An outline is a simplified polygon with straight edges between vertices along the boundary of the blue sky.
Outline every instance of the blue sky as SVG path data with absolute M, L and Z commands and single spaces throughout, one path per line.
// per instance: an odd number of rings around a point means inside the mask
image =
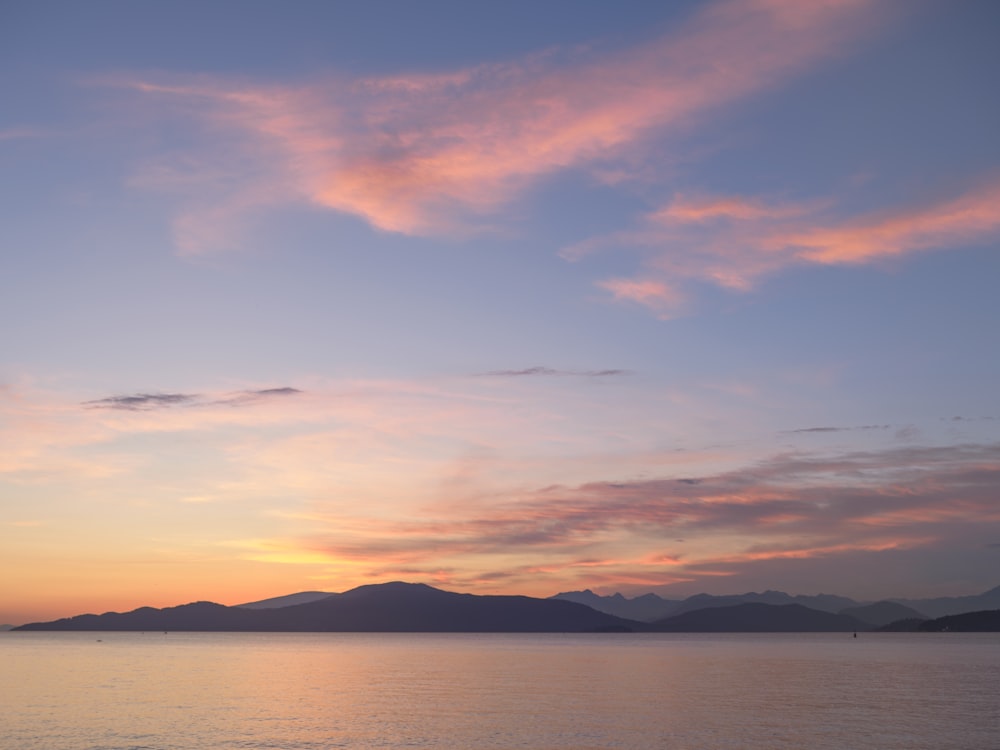
M 461 591 L 548 594 L 576 588 L 675 595 L 771 588 L 872 598 L 977 592 L 994 585 L 1000 543 L 998 365 L 1000 186 L 999 10 L 993 2 L 499 3 L 6 3 L 0 14 L 0 170 L 4 195 L 0 271 L 0 437 L 0 563 L 20 574 L 0 587 L 1 621 L 203 598 L 230 603 L 306 589 L 338 590 L 389 579 L 418 580 Z

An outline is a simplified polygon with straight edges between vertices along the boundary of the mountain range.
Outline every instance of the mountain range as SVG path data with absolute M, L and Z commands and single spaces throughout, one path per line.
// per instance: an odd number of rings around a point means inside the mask
M 574 602 L 516 596 L 480 596 L 447 592 L 422 584 L 395 582 L 358 587 L 343 593 L 314 598 L 312 592 L 231 607 L 209 602 L 200 602 L 163 609 L 145 607 L 126 613 L 87 614 L 50 622 L 25 625 L 15 630 L 196 631 L 366 632 L 594 632 L 612 630 L 631 630 L 640 624 L 618 618 Z
M 665 599 L 651 593 L 629 599 L 619 593 L 608 596 L 600 596 L 589 590 L 567 592 L 556 594 L 553 598 L 577 602 L 606 613 L 625 618 L 648 622 L 653 622 L 691 611 L 751 603 L 774 605 L 798 604 L 813 609 L 836 614 L 848 614 L 875 625 L 883 625 L 898 619 L 911 618 L 924 620 L 975 611 L 1000 609 L 1000 585 L 979 595 L 922 599 L 892 599 L 875 602 L 859 602 L 846 597 L 826 594 L 792 596 L 784 592 L 771 590 L 724 596 L 699 594 L 683 599 Z
M 489 596 L 454 593 L 419 584 L 396 582 L 363 586 L 342 593 L 304 592 L 233 606 L 201 601 L 162 609 L 144 607 L 125 613 L 86 614 L 49 622 L 27 624 L 13 630 L 313 632 L 842 632 L 875 630 L 1000 630 L 1000 586 L 977 596 L 912 601 L 920 610 L 896 600 L 864 604 L 833 595 L 793 596 L 775 591 L 725 596 L 698 595 L 674 602 L 649 594 L 629 600 L 619 594 L 602 598 L 590 591 L 562 593 L 547 599 L 518 596 Z M 948 613 L 930 619 L 925 611 Z

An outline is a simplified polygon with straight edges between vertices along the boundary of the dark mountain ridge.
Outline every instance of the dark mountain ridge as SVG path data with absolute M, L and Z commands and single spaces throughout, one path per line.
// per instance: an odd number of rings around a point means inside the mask
M 518 596 L 481 596 L 448 592 L 425 585 L 396 582 L 365 586 L 310 602 L 288 606 L 257 609 L 200 602 L 162 609 L 146 607 L 124 613 L 88 614 L 49 622 L 24 625 L 15 630 L 153 631 L 266 632 L 571 632 L 628 631 L 643 627 L 638 623 L 605 614 L 576 603 Z
M 717 607 L 727 607 L 747 603 L 757 603 L 774 605 L 797 604 L 813 609 L 837 614 L 845 608 L 859 606 L 858 602 L 850 598 L 826 594 L 793 596 L 781 591 L 748 592 L 743 594 L 724 595 L 697 594 L 681 600 L 664 599 L 652 593 L 629 599 L 618 593 L 607 596 L 598 595 L 588 589 L 583 591 L 563 592 L 551 598 L 578 602 L 612 615 L 648 622 L 652 622 L 687 612 Z
M 588 589 L 582 591 L 565 592 L 554 595 L 551 599 L 577 602 L 608 614 L 644 622 L 651 622 L 668 616 L 674 613 L 682 601 L 665 599 L 651 593 L 628 599 L 619 593 L 607 596 L 598 595 Z
M 799 604 L 769 604 L 758 602 L 748 602 L 729 606 L 719 606 L 689 611 L 651 624 L 650 629 L 657 632 L 700 632 L 704 633 L 743 632 L 845 632 L 870 630 L 872 626 L 854 617 L 809 608 Z
M 330 592 L 306 591 L 242 604 L 236 606 L 247 609 L 272 609 L 308 603 L 336 595 Z
M 981 594 L 968 596 L 954 597 L 943 597 L 927 599 L 912 599 L 892 598 L 891 601 L 910 607 L 932 618 L 936 618 L 976 611 L 984 611 L 1000 609 L 1000 585 Z
M 547 599 L 518 596 L 487 596 L 449 592 L 421 584 L 395 582 L 362 586 L 342 593 L 306 592 L 230 607 L 210 602 L 198 602 L 160 609 L 144 607 L 125 613 L 86 614 L 54 621 L 27 624 L 13 630 L 305 632 L 687 632 L 825 632 L 934 629 L 938 620 L 928 620 L 922 613 L 892 600 L 833 611 L 803 605 L 800 600 L 832 607 L 846 599 L 827 595 L 793 597 L 778 591 L 727 596 L 698 595 L 675 603 L 652 594 L 630 600 L 620 595 L 601 597 L 589 591 L 563 594 Z M 648 622 L 614 615 L 571 599 L 578 595 L 599 605 L 633 603 L 633 611 L 648 613 L 670 604 L 674 614 Z M 988 630 L 996 628 L 991 612 L 1000 608 L 979 608 L 970 619 L 944 623 L 939 630 Z M 950 601 L 979 602 L 994 595 L 1000 587 L 977 597 L 955 597 Z
M 790 595 L 781 591 L 770 590 L 728 595 L 697 594 L 681 600 L 664 599 L 652 593 L 629 599 L 619 593 L 603 596 L 588 590 L 558 593 L 552 598 L 578 602 L 612 615 L 647 622 L 652 622 L 686 612 L 718 607 L 726 607 L 746 603 L 781 604 L 799 604 L 815 610 L 852 615 L 874 625 L 883 625 L 898 619 L 908 618 L 927 619 L 968 612 L 1000 609 L 1000 585 L 981 594 L 968 596 L 921 599 L 892 598 L 875 602 L 860 602 L 847 597 L 828 594 L 806 595 Z
M 922 620 L 927 619 L 925 615 L 911 608 L 893 601 L 881 601 L 871 604 L 846 608 L 840 611 L 839 614 L 851 616 L 877 627 L 886 625 L 893 622 L 905 619 L 911 619 Z
M 987 610 L 970 612 L 942 617 L 924 622 L 918 627 L 921 632 L 1000 632 L 1000 610 Z
M 878 628 L 879 632 L 1000 632 L 1000 609 L 994 610 L 974 611 L 932 619 L 919 619 L 911 618 L 898 620 Z

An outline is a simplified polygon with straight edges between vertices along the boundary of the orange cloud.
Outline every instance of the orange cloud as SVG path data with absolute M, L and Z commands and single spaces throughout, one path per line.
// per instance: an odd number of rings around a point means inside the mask
M 214 149 L 210 167 L 223 162 L 240 183 L 217 187 L 210 209 L 189 208 L 181 222 L 179 241 L 187 252 L 207 251 L 224 241 L 210 227 L 219 227 L 219 214 L 240 213 L 253 204 L 301 200 L 361 217 L 378 229 L 414 235 L 453 231 L 501 207 L 542 176 L 572 167 L 589 166 L 638 146 L 649 135 L 676 132 L 721 107 L 771 87 L 840 52 L 874 21 L 870 0 L 830 0 L 805 4 L 788 0 L 729 0 L 706 6 L 681 29 L 639 47 L 600 58 L 551 53 L 520 62 L 490 65 L 439 74 L 422 74 L 355 80 L 332 79 L 311 86 L 283 87 L 207 80 L 192 84 L 131 83 L 134 90 L 174 100 L 227 139 L 221 158 Z

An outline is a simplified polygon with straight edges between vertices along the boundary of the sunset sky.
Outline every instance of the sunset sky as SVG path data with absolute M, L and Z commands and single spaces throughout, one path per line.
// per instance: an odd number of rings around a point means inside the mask
M 174 2 L 7 0 L 0 20 L 0 624 L 204 599 L 231 604 L 304 590 L 343 591 L 361 584 L 403 579 L 468 593 L 655 592 L 668 597 L 772 589 L 868 598 L 976 594 L 1000 582 L 1000 4 L 991 0 L 762 0 L 707 2 L 510 1 Z

